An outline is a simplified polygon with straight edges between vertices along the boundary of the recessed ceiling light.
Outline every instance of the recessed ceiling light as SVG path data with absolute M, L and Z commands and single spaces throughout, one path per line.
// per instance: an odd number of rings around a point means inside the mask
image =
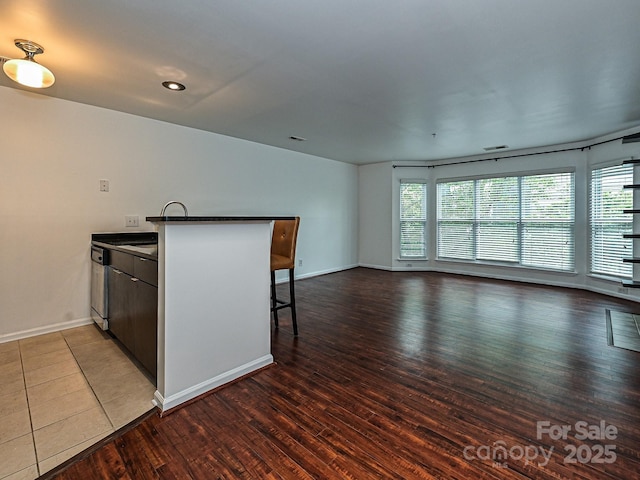
M 172 81 L 165 81 L 161 84 L 166 88 L 173 91 L 182 91 L 186 89 L 186 86 L 178 82 Z

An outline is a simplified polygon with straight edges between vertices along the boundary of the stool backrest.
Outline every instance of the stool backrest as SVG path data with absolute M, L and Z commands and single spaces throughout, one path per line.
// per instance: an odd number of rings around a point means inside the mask
M 295 256 L 298 230 L 300 221 L 300 217 L 295 217 L 295 220 L 275 220 L 273 230 L 271 248 L 271 254 L 281 256 L 289 259 L 289 265 L 281 268 L 293 269 L 295 265 Z

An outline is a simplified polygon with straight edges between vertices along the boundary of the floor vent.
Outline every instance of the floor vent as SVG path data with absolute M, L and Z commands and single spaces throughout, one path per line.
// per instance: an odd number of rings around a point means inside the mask
M 616 311 L 607 309 L 606 313 L 607 341 L 608 345 L 633 351 L 640 352 L 640 315 Z

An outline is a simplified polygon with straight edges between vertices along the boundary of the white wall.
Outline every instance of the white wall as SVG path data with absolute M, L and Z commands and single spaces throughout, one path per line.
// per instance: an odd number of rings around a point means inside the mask
M 0 87 L 2 146 L 0 156 L 0 342 L 70 326 L 87 321 L 89 317 L 90 236 L 92 232 L 154 230 L 144 217 L 158 215 L 165 202 L 175 199 L 185 203 L 191 215 L 298 215 L 302 217 L 299 234 L 297 255 L 304 265 L 295 269 L 298 278 L 352 267 L 357 263 L 358 174 L 355 166 L 210 133 L 4 87 Z M 141 223 L 138 229 L 124 228 L 124 215 L 139 214 Z M 99 179 L 109 179 L 109 193 L 99 192 Z
M 374 164 L 359 166 L 359 184 L 358 188 L 359 208 L 359 265 L 377 268 L 390 268 L 392 256 L 392 210 L 393 206 L 391 170 L 391 165 L 386 163 Z
M 589 255 L 588 192 L 590 169 L 605 162 L 617 162 L 630 157 L 640 158 L 640 143 L 624 144 L 619 140 L 593 147 L 562 152 L 475 162 L 485 157 L 451 159 L 429 163 L 392 162 L 360 167 L 359 177 L 361 225 L 363 220 L 386 215 L 388 218 L 375 218 L 375 229 L 373 220 L 369 220 L 370 228 L 360 230 L 360 264 L 382 269 L 439 271 L 579 288 L 640 301 L 640 291 L 636 289 L 622 289 L 620 282 L 591 276 L 589 272 Z M 517 174 L 547 172 L 555 169 L 568 169 L 575 172 L 576 193 L 576 270 L 570 273 L 550 272 L 531 268 L 493 266 L 467 262 L 445 261 L 436 259 L 436 183 L 442 179 L 454 179 L 485 175 Z M 399 187 L 401 179 L 426 179 L 428 187 L 428 260 L 399 260 Z M 544 147 L 521 152 L 509 152 L 502 155 L 539 152 L 586 146 L 621 136 L 632 132 L 620 132 L 579 144 Z M 383 210 L 371 192 L 382 186 L 382 198 L 391 197 L 391 208 Z M 386 248 L 390 238 L 394 239 L 392 248 Z M 393 164 L 405 167 L 393 168 Z

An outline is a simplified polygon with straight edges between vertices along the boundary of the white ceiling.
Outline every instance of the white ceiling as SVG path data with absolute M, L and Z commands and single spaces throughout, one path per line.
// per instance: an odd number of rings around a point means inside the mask
M 356 164 L 393 160 L 431 160 L 484 153 L 483 147 L 507 144 L 511 150 L 585 140 L 640 125 L 640 0 L 73 0 L 2 0 L 0 7 L 0 57 L 21 57 L 13 39 L 24 38 L 40 43 L 46 51 L 35 58 L 56 74 L 56 84 L 40 93 Z M 188 87 L 184 92 L 171 92 L 160 86 L 163 80 L 178 80 Z M 21 88 L 6 77 L 0 73 L 0 86 Z M 303 142 L 289 140 L 290 135 L 308 139 Z

